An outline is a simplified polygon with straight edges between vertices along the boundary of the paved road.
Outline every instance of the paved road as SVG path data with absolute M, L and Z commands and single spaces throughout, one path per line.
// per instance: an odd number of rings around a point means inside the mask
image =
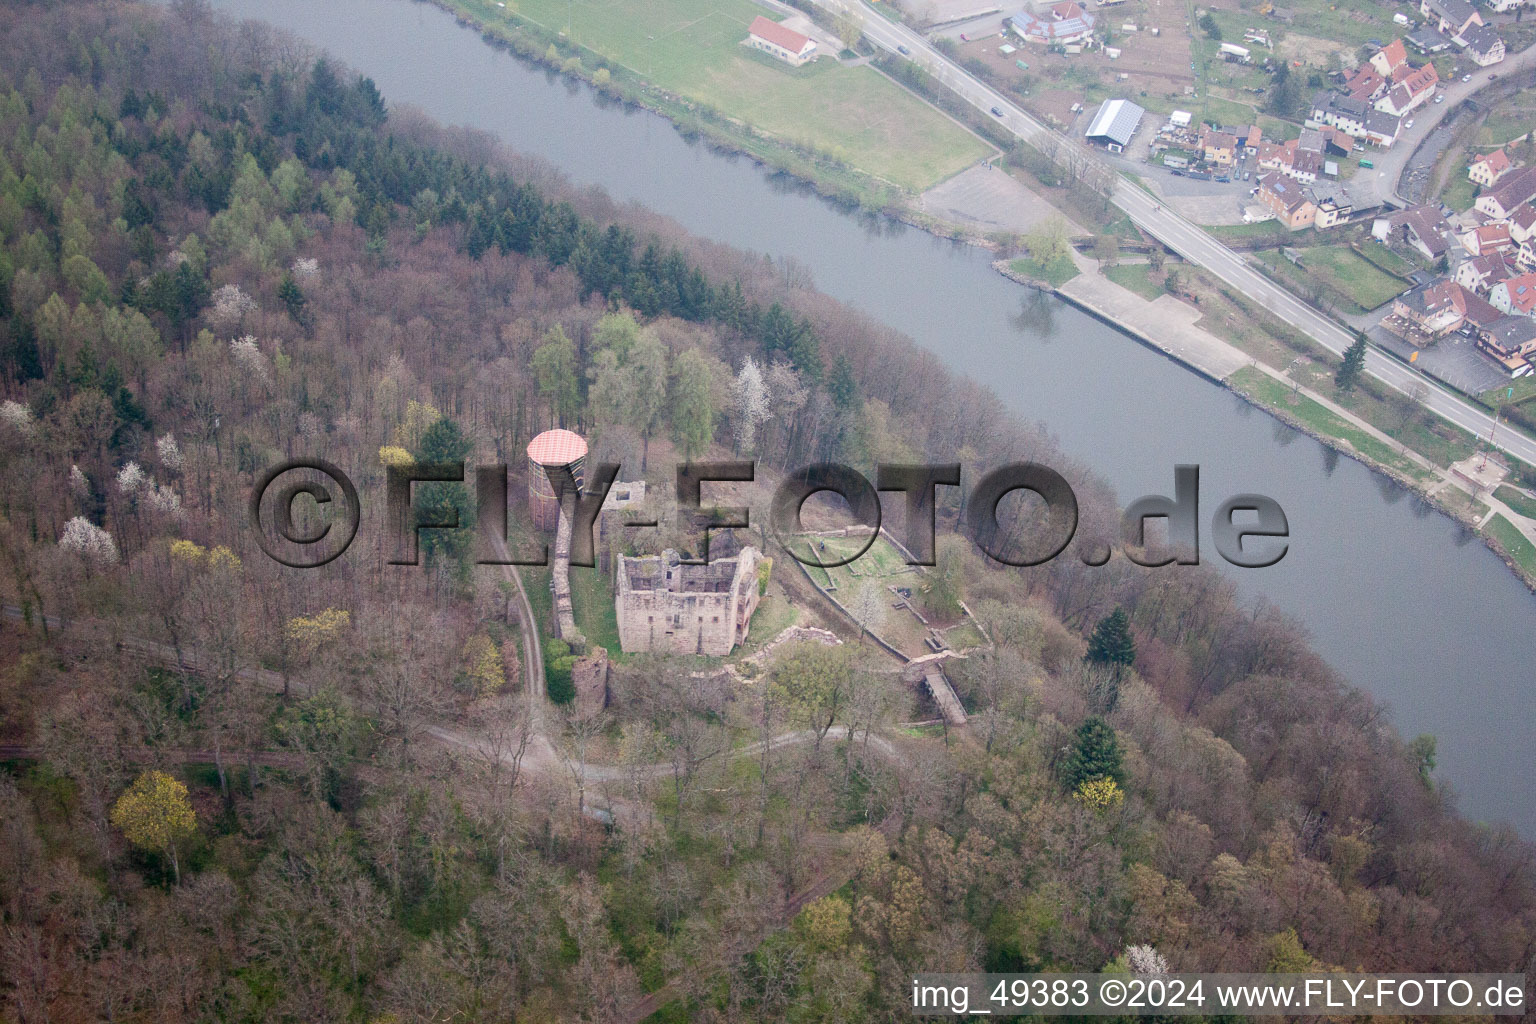
M 1532 46 L 1489 68 L 1463 67 L 1463 71 L 1471 76 L 1471 82 L 1458 80 L 1441 84 L 1446 97 L 1445 102 L 1425 104 L 1407 116 L 1414 121 L 1414 127 L 1404 132 L 1398 143 L 1374 160 L 1378 168 L 1373 184 L 1379 197 L 1387 201 L 1399 199 L 1396 189 L 1402 170 L 1417 149 L 1428 137 L 1435 127 L 1463 102 L 1491 83 L 1521 75 L 1536 68 L 1536 46 Z M 1351 183 L 1362 182 L 1358 173 Z
M 1353 342 L 1353 334 L 1249 266 L 1244 259 L 1197 226 L 1162 205 L 1144 190 L 1118 175 L 1113 200 L 1137 226 L 1192 263 L 1205 267 L 1226 283 L 1313 338 L 1317 343 L 1339 356 Z M 890 21 L 854 0 L 814 0 L 821 6 L 836 13 L 858 8 L 866 39 L 923 67 L 936 81 L 990 116 L 993 109 L 1000 111 L 999 123 L 1027 144 L 1061 137 L 939 52 L 918 32 Z M 1440 416 L 1478 436 L 1488 438 L 1495 424 L 1491 415 L 1414 370 L 1373 348 L 1368 350 L 1366 368 L 1371 375 L 1404 394 L 1422 387 L 1425 405 Z M 1506 427 L 1494 434 L 1495 445 L 1529 464 L 1536 465 L 1536 440 Z M 1536 55 L 1528 49 L 1516 58 L 1528 64 Z M 1416 124 L 1414 135 L 1431 127 L 1427 121 Z M 1441 117 L 1452 102 L 1435 105 Z M 1065 144 L 1082 146 L 1081 140 L 1069 139 Z M 1469 89 L 1473 83 L 1455 83 Z

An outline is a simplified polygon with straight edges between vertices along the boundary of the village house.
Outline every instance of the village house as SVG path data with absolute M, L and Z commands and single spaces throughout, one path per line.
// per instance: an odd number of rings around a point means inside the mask
M 1467 229 L 1458 236 L 1458 240 L 1469 255 L 1475 257 L 1505 252 L 1514 249 L 1516 244 L 1511 238 L 1508 222 L 1495 222 Z
M 1316 206 L 1299 184 L 1279 170 L 1270 172 L 1260 179 L 1257 196 L 1258 201 L 1289 229 L 1295 231 L 1313 224 L 1317 210 Z
M 1388 148 L 1396 142 L 1402 130 L 1402 118 L 1394 115 L 1372 109 L 1367 113 L 1365 121 L 1365 138 L 1367 142 L 1382 148 Z
M 1371 108 L 1366 101 L 1330 91 L 1316 93 L 1312 100 L 1311 122 L 1339 128 L 1354 138 L 1365 137 L 1367 128 L 1367 113 Z
M 1495 186 L 1479 195 L 1474 204 L 1474 209 L 1495 220 L 1506 220 L 1518 208 L 1536 197 L 1536 167 L 1521 169 L 1507 176 Z
M 1440 338 L 1459 327 L 1467 319 L 1469 307 L 1475 304 L 1485 307 L 1490 305 L 1451 280 L 1442 279 L 1411 289 L 1393 301 L 1392 316 L 1407 324 L 1414 331 L 1428 339 Z M 1498 318 L 1496 313 L 1480 311 L 1479 318 L 1492 322 Z M 1411 335 L 1408 340 L 1418 343 Z
M 1425 25 L 1414 30 L 1405 37 L 1408 44 L 1421 54 L 1431 56 L 1450 50 L 1454 44 L 1448 37 L 1431 26 Z
M 749 27 L 749 35 L 745 43 L 753 48 L 766 53 L 793 66 L 801 66 L 815 57 L 816 43 L 808 37 L 784 25 L 762 16 L 756 16 Z
M 1349 98 L 1365 102 L 1373 101 L 1387 88 L 1389 81 L 1371 63 L 1361 65 L 1348 75 L 1344 84 L 1344 92 Z
M 1457 269 L 1454 280 L 1464 288 L 1480 295 L 1487 295 L 1494 285 L 1518 275 L 1520 271 L 1504 253 L 1493 253 L 1464 261 Z
M 1505 43 L 1493 25 L 1481 24 L 1470 29 L 1465 34 L 1463 43 L 1467 54 L 1478 66 L 1486 67 L 1502 62 L 1506 55 Z
M 1329 183 L 1303 190 L 1316 208 L 1314 227 L 1319 230 L 1326 230 L 1337 225 L 1362 220 L 1381 205 L 1379 200 L 1360 201 L 1344 186 Z
M 1459 44 L 1464 44 L 1465 33 L 1475 26 L 1484 24 L 1483 19 L 1469 0 L 1421 0 L 1420 12 L 1433 27 Z
M 1536 273 L 1527 272 L 1500 282 L 1490 289 L 1488 302 L 1502 313 L 1513 315 L 1530 316 L 1536 307 Z
M 1492 186 L 1513 169 L 1512 163 L 1503 149 L 1499 149 L 1473 160 L 1468 166 L 1468 176 L 1471 181 L 1485 188 Z
M 1507 13 L 1518 9 L 1524 6 L 1525 0 L 1485 0 L 1490 10 L 1496 13 Z
M 1063 0 L 1048 7 L 1043 17 L 1026 10 L 1010 18 L 1010 24 L 1014 32 L 1027 42 L 1049 46 L 1056 45 L 1083 44 L 1091 40 L 1097 17 L 1070 0 Z
M 1478 331 L 1477 347 L 1501 365 L 1512 376 L 1520 376 L 1529 373 L 1531 360 L 1536 357 L 1536 318 L 1528 316 L 1505 316 Z
M 1528 204 L 1516 209 L 1506 220 L 1510 227 L 1511 237 L 1514 242 L 1522 245 L 1531 240 L 1536 233 L 1536 207 Z
M 1400 67 L 1405 65 L 1407 61 L 1407 54 L 1402 39 L 1396 39 L 1379 50 L 1369 58 L 1369 65 L 1381 78 L 1390 80 L 1394 78 L 1394 72 Z
M 1341 129 L 1328 127 L 1323 132 L 1326 143 L 1325 152 L 1332 155 L 1347 156 L 1354 151 L 1354 139 Z
M 1404 241 L 1422 254 L 1426 259 L 1436 260 L 1448 252 L 1449 246 L 1444 237 L 1449 228 L 1446 219 L 1437 207 L 1427 206 L 1414 206 L 1378 217 L 1373 221 L 1372 236 L 1383 242 Z
M 1199 140 L 1200 153 L 1205 161 L 1222 167 L 1229 167 L 1236 159 L 1237 140 L 1235 136 L 1223 131 L 1202 128 Z
M 618 555 L 615 573 L 616 592 L 615 605 L 621 649 L 626 653 L 655 652 L 723 657 L 746 639 L 751 617 L 759 603 L 759 567 L 764 561 L 755 548 L 745 546 L 734 557 L 713 559 L 707 564 L 683 563 L 677 551 L 668 549 L 659 556 L 637 557 Z
M 1435 65 L 1427 63 L 1407 75 L 1389 89 L 1386 94 L 1375 101 L 1375 109 L 1393 116 L 1402 117 L 1426 102 L 1432 97 L 1439 79 Z

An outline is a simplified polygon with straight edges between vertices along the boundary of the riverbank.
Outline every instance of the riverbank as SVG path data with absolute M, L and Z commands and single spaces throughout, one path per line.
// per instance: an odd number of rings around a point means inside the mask
M 820 194 L 861 210 L 879 212 L 940 235 L 957 236 L 917 207 L 921 192 L 983 161 L 995 158 L 1001 150 L 970 125 L 861 59 L 823 59 L 790 68 L 739 44 L 744 31 L 733 23 L 747 12 L 773 14 L 750 0 L 739 0 L 742 11 L 708 10 L 695 22 L 685 0 L 677 10 L 660 12 L 684 19 L 674 26 L 661 17 L 638 43 L 618 25 L 601 32 L 587 25 L 580 32 L 562 31 L 547 25 L 554 13 L 542 12 L 542 22 L 518 7 L 481 0 L 428 0 L 491 44 L 569 78 L 584 82 L 605 98 L 649 110 L 670 120 L 684 136 L 751 159 L 806 182 Z M 839 43 L 819 28 L 815 33 L 827 48 Z M 565 7 L 558 12 L 571 24 Z
M 1200 325 L 1209 318 L 1197 307 L 1165 293 L 1152 300 L 1110 280 L 1080 254 L 1074 254 L 1078 272 L 1066 281 L 1038 279 L 1020 270 L 1020 261 L 996 260 L 992 268 L 1012 281 L 1049 292 L 1208 380 L 1219 384 L 1289 426 L 1395 482 L 1479 536 L 1528 589 L 1536 591 L 1536 522 L 1493 495 L 1496 486 L 1483 488 L 1456 469 L 1457 459 L 1443 466 L 1314 387 L 1320 377 L 1330 379 L 1334 368 L 1324 363 L 1319 371 L 1317 351 L 1299 354 L 1285 369 L 1278 368 Z

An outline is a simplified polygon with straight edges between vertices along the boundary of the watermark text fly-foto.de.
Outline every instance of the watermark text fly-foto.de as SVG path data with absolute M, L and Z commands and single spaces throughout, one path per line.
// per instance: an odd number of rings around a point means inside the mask
M 820 462 L 785 476 L 775 490 L 769 510 L 769 530 L 781 543 L 802 532 L 801 509 L 812 495 L 828 492 L 841 496 L 854 520 L 870 529 L 868 542 L 856 551 L 823 560 L 824 552 L 787 550 L 803 564 L 830 568 L 854 562 L 872 545 L 881 525 L 880 492 L 900 492 L 905 498 L 905 555 L 910 565 L 935 565 L 937 488 L 960 486 L 960 464 L 879 464 L 874 482 L 851 466 Z M 323 459 L 296 459 L 271 466 L 254 484 L 247 512 L 258 543 L 268 555 L 290 567 L 313 568 L 329 563 L 345 551 L 358 532 L 362 513 L 357 488 L 344 471 Z M 990 558 L 1011 566 L 1035 566 L 1057 558 L 1071 543 L 1078 529 L 1078 501 L 1068 481 L 1054 469 L 1034 462 L 1016 462 L 989 470 L 971 489 L 964 504 L 967 533 Z M 1149 494 L 1127 506 L 1120 525 L 1126 558 L 1144 566 L 1199 564 L 1199 466 L 1176 465 L 1173 497 Z M 1222 558 L 1238 567 L 1261 568 L 1277 564 L 1289 550 L 1289 523 L 1278 501 L 1260 494 L 1242 493 L 1221 501 L 1210 519 L 1211 540 Z M 468 484 L 464 462 L 387 466 L 386 507 L 391 564 L 417 565 L 422 531 L 458 529 L 460 519 L 452 506 L 427 519 L 413 500 L 415 484 Z M 677 466 L 675 492 L 679 524 L 700 536 L 698 562 L 709 562 L 709 531 L 750 527 L 749 508 L 703 506 L 703 484 L 754 482 L 756 465 L 750 461 L 688 462 Z M 507 550 L 507 465 L 475 466 L 473 474 L 476 528 L 475 563 L 491 565 L 546 565 L 550 557 L 547 543 L 520 552 Z M 568 467 L 545 467 L 554 494 L 571 518 L 570 564 L 594 566 L 594 526 L 621 466 L 601 462 L 579 481 Z M 1020 492 L 1031 494 L 1038 504 L 1028 536 L 1014 536 L 1003 527 L 998 511 L 1005 498 Z M 302 529 L 294 512 L 301 496 L 334 513 L 311 529 Z M 1077 554 L 1086 565 L 1100 566 L 1113 556 L 1107 543 L 1080 544 Z M 1167 543 L 1149 550 L 1148 520 L 1165 520 Z M 622 524 L 629 530 L 659 527 L 658 521 L 629 519 Z

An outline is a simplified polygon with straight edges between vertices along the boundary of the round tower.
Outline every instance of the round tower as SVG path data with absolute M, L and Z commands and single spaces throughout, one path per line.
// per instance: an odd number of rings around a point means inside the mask
M 559 503 L 555 488 L 550 479 L 549 470 L 565 467 L 570 473 L 578 489 L 584 486 L 583 471 L 588 448 L 586 441 L 578 434 L 569 430 L 556 428 L 539 433 L 527 446 L 528 466 L 528 496 L 530 516 L 536 527 L 547 532 L 554 532 L 558 526 Z

